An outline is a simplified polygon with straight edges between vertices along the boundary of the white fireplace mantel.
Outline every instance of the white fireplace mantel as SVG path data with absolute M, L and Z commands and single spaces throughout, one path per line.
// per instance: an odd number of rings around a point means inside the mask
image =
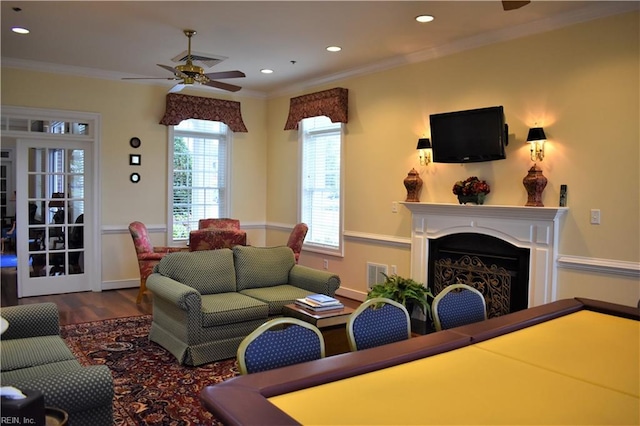
M 561 219 L 569 209 L 565 207 L 527 207 L 496 205 L 472 205 L 401 202 L 412 212 L 411 258 L 411 277 L 416 281 L 426 283 L 428 275 L 429 241 L 443 236 L 460 233 L 479 233 L 499 238 L 520 248 L 530 249 L 528 307 L 536 306 L 556 300 L 557 292 L 557 269 L 556 262 L 561 223 Z

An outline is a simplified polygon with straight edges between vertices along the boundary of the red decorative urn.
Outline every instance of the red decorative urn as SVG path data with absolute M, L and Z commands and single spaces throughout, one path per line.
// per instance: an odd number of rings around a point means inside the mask
M 410 202 L 420 202 L 419 195 L 423 182 L 418 173 L 413 167 L 404 180 L 404 185 L 407 191 L 407 197 L 405 201 Z
M 542 193 L 547 184 L 547 178 L 542 174 L 542 170 L 535 163 L 529 170 L 527 176 L 524 177 L 523 184 L 527 191 L 528 197 L 527 203 L 524 205 L 527 206 L 544 207 L 542 200 Z

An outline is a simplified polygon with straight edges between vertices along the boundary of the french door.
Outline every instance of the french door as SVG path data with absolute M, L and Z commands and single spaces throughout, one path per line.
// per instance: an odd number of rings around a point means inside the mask
M 55 294 L 91 290 L 91 277 L 93 273 L 90 260 L 94 258 L 92 251 L 93 217 L 92 171 L 93 143 L 52 138 L 40 140 L 17 140 L 17 150 L 17 239 L 19 297 Z

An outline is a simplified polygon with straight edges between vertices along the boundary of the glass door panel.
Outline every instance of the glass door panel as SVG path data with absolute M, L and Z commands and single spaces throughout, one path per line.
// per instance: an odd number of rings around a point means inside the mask
M 24 151 L 27 159 L 26 178 L 26 202 L 28 206 L 28 242 L 24 251 L 28 260 L 28 266 L 21 275 L 27 278 L 22 287 L 21 296 L 39 295 L 88 290 L 88 281 L 81 276 L 85 273 L 85 210 L 87 205 L 85 188 L 86 176 L 85 160 L 88 150 L 79 147 L 77 142 L 55 143 L 55 146 L 30 146 Z

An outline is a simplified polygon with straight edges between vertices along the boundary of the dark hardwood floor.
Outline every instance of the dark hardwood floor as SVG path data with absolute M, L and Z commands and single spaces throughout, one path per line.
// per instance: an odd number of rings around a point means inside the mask
M 144 296 L 140 305 L 135 304 L 138 291 L 137 287 L 128 289 L 112 290 L 98 292 L 83 292 L 44 296 L 29 297 L 19 299 L 19 305 L 48 302 L 53 302 L 58 306 L 61 325 L 73 324 L 107 319 L 141 315 L 152 313 L 152 296 L 148 294 Z
M 23 298 L 19 299 L 19 305 L 35 303 L 52 302 L 57 305 L 60 313 L 60 321 L 61 325 L 73 324 L 108 319 L 148 314 L 152 314 L 152 294 L 146 293 L 140 305 L 135 303 L 138 292 L 138 287 L 129 289 L 111 290 L 99 292 L 85 292 Z M 354 300 L 338 297 L 346 306 L 355 308 L 362 303 Z

